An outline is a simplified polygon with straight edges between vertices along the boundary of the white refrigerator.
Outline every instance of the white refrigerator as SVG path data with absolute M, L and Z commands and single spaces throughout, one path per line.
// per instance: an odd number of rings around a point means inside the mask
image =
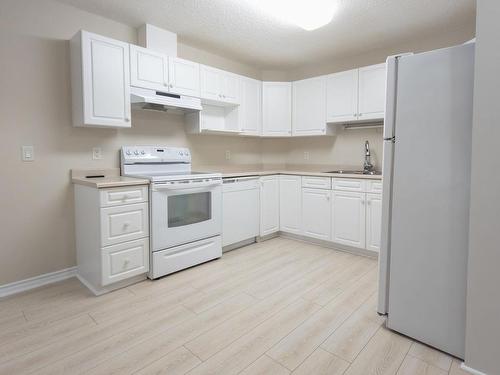
M 379 290 L 378 313 L 387 314 L 387 327 L 459 358 L 464 357 L 465 331 L 466 271 L 468 247 L 470 172 L 474 69 L 474 43 L 423 53 L 388 57 L 387 65 L 386 119 L 384 124 L 382 229 L 381 248 L 379 260 Z

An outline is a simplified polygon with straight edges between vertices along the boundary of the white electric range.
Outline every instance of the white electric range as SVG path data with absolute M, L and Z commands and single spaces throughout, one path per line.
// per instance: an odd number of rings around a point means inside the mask
M 222 253 L 221 235 L 222 229 L 222 178 L 220 173 L 212 173 L 192 172 L 191 167 L 191 154 L 187 148 L 177 148 L 161 146 L 123 146 L 121 152 L 121 173 L 125 176 L 146 178 L 150 180 L 150 211 L 151 257 L 149 277 L 153 279 L 220 257 Z

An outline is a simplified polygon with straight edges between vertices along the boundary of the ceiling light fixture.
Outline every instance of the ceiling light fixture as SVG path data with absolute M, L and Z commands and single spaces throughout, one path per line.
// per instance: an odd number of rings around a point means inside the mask
M 331 22 L 336 9 L 335 0 L 247 0 L 249 4 L 261 11 L 283 22 L 293 24 L 298 26 L 305 30 L 309 31 L 317 29 Z

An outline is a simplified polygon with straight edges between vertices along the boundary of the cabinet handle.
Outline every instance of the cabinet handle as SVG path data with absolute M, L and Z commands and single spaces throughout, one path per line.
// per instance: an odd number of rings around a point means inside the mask
M 126 117 L 125 120 L 125 122 L 130 122 L 130 118 Z
M 123 262 L 123 266 L 124 268 L 128 266 L 130 262 L 131 261 L 127 258 L 125 258 Z
M 126 222 L 123 224 L 124 229 L 128 228 L 130 225 L 130 223 Z
M 330 200 L 330 196 L 328 195 L 325 196 L 325 197 L 328 202 Z
M 361 113 L 359 113 L 359 117 L 363 116 L 363 114 Z
M 173 88 L 173 84 L 170 84 L 169 87 L 172 88 Z

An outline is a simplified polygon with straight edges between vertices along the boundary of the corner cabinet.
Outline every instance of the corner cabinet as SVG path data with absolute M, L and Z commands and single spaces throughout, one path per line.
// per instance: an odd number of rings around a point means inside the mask
M 322 76 L 293 82 L 292 89 L 293 104 L 292 111 L 292 136 L 318 135 L 322 135 L 326 134 L 327 127 L 326 122 L 326 77 Z
M 79 31 L 70 42 L 73 119 L 73 125 L 81 127 L 110 127 L 123 128 L 131 127 L 129 44 L 84 31 Z
M 280 198 L 279 175 L 274 175 L 272 176 L 260 177 L 260 182 L 261 186 L 260 191 L 260 236 L 266 236 L 278 232 L 280 228 Z
M 263 109 L 263 115 L 262 136 L 290 136 L 292 132 L 291 127 L 292 95 L 292 84 L 289 82 L 263 82 Z

